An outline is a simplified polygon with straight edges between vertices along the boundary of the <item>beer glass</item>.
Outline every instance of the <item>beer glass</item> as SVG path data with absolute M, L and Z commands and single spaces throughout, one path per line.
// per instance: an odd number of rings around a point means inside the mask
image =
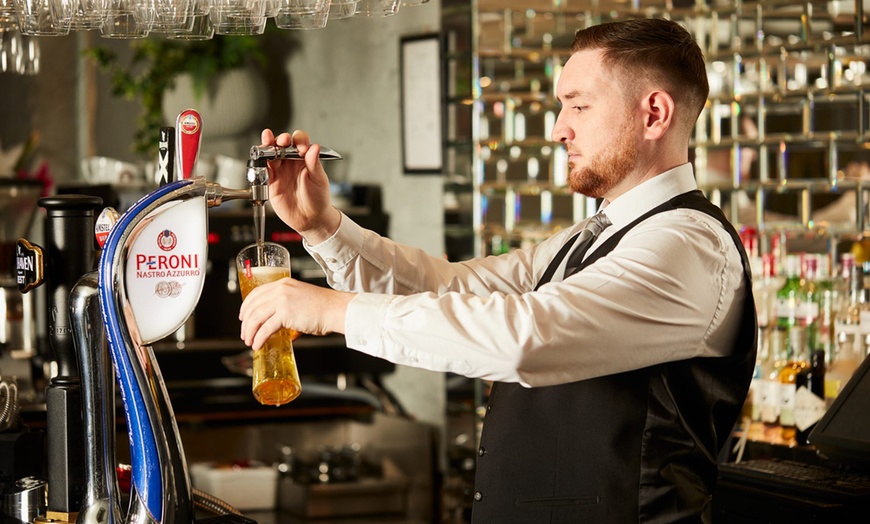
M 283 328 L 270 337 L 260 350 L 254 351 L 252 372 L 253 372 L 252 390 L 254 396 L 261 404 L 279 406 L 295 399 L 301 392 L 301 386 L 293 350 L 292 341 L 299 336 L 295 330 Z M 242 300 L 257 286 L 276 281 L 290 276 L 290 254 L 282 245 L 270 242 L 264 242 L 259 244 L 252 244 L 242 249 L 236 259 Z

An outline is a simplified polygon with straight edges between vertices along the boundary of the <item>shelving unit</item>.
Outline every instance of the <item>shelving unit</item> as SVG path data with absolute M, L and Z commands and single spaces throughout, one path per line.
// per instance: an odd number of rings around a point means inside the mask
M 758 210 L 753 224 L 763 231 L 796 230 L 815 231 L 821 226 L 811 220 L 814 207 L 846 191 L 857 189 L 860 196 L 853 218 L 823 225 L 824 233 L 856 238 L 866 229 L 866 182 L 844 179 L 843 165 L 866 158 L 868 135 L 868 101 L 870 42 L 862 2 L 673 0 L 661 1 L 591 1 L 445 0 L 442 25 L 447 40 L 446 69 L 447 86 L 446 191 L 451 196 L 447 233 L 448 257 L 455 259 L 498 252 L 539 240 L 593 212 L 596 203 L 568 192 L 565 178 L 567 162 L 562 149 L 549 140 L 559 107 L 553 91 L 575 29 L 611 20 L 643 16 L 667 17 L 679 21 L 692 32 L 706 53 L 712 92 L 691 144 L 699 184 L 715 203 L 723 202 L 730 193 L 741 191 L 753 196 Z M 710 180 L 706 160 L 709 150 L 731 150 L 730 181 Z M 763 210 L 778 204 L 795 219 L 773 223 L 765 219 Z M 750 176 L 739 171 L 739 158 L 751 149 L 758 159 Z M 758 136 L 747 135 L 738 125 L 740 114 L 752 119 Z
M 870 240 L 867 205 L 870 200 L 870 179 L 850 179 L 844 174 L 851 162 L 870 161 L 870 70 L 870 41 L 863 1 L 725 0 L 442 0 L 442 29 L 445 36 L 446 120 L 445 157 L 446 242 L 448 258 L 455 260 L 500 252 L 538 241 L 596 211 L 597 202 L 571 193 L 566 186 L 567 164 L 563 149 L 549 139 L 559 108 L 553 92 L 576 29 L 608 21 L 634 17 L 666 17 L 680 22 L 694 35 L 705 54 L 711 87 L 710 99 L 697 124 L 690 149 L 699 185 L 713 202 L 724 206 L 739 227 L 750 226 L 759 231 L 758 254 L 808 245 L 828 250 L 835 262 L 851 242 Z M 474 407 L 483 405 L 486 390 L 478 382 L 457 392 L 456 407 L 468 402 L 469 434 L 480 428 Z M 849 192 L 857 194 L 853 208 L 837 220 L 813 221 L 814 210 Z M 739 224 L 738 194 L 747 196 L 756 205 L 752 219 Z M 715 177 L 709 159 L 725 151 L 729 159 L 724 179 Z M 756 159 L 748 173 L 740 168 L 741 160 L 751 153 Z M 748 117 L 758 132 L 749 132 L 741 126 L 741 117 Z M 464 398 L 474 390 L 473 403 Z M 771 209 L 781 214 L 771 220 Z

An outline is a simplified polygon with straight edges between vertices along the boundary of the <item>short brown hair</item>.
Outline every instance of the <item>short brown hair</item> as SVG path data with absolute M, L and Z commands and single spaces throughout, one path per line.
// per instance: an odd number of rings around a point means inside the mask
M 705 62 L 701 50 L 689 32 L 679 24 L 670 20 L 649 18 L 640 18 L 595 25 L 577 32 L 571 48 L 572 52 L 590 49 L 602 49 L 606 63 L 621 68 L 625 80 L 642 75 L 652 82 L 663 86 L 674 99 L 677 106 L 676 115 L 691 130 L 705 104 L 709 91 Z M 623 85 L 633 85 L 630 81 Z

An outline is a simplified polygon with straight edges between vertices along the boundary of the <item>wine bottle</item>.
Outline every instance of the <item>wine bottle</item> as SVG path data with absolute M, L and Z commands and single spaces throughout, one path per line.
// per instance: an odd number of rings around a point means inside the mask
M 826 411 L 825 394 L 825 351 L 817 349 L 812 352 L 809 367 L 801 370 L 795 378 L 796 389 L 794 407 L 794 417 L 796 432 L 795 438 L 798 444 L 804 445 L 808 444 L 808 436 L 817 423 L 822 417 Z

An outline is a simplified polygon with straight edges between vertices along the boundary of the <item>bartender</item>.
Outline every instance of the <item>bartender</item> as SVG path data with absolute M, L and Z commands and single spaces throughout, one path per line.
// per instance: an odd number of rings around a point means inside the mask
M 552 138 L 564 146 L 569 158 L 569 186 L 575 192 L 604 200 L 599 212 L 535 246 L 455 264 L 363 229 L 331 205 L 328 178 L 306 133 L 262 134 L 263 145 L 297 146 L 305 161 L 272 161 L 271 202 L 279 217 L 303 236 L 306 247 L 323 268 L 332 290 L 288 278 L 253 290 L 240 307 L 241 338 L 256 350 L 282 326 L 313 334 L 344 333 L 349 347 L 396 363 L 493 380 L 478 456 L 472 519 L 480 523 L 709 521 L 717 471 L 717 455 L 734 425 L 747 392 L 755 360 L 756 322 L 746 259 L 736 233 L 718 209 L 698 192 L 687 151 L 691 132 L 709 93 L 703 54 L 690 34 L 676 22 L 660 19 L 637 19 L 593 26 L 577 33 L 556 89 L 561 106 Z

